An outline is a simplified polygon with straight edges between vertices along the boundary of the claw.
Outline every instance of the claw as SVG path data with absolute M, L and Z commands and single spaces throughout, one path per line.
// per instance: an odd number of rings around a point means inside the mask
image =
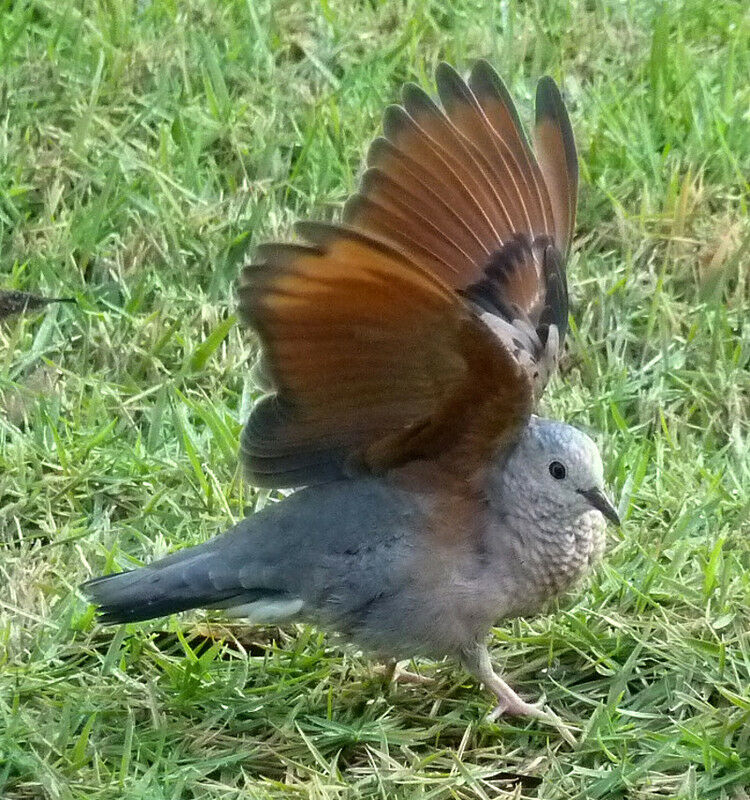
M 416 685 L 426 685 L 434 683 L 434 679 L 428 676 L 424 676 L 407 670 L 400 667 L 397 661 L 392 661 L 384 665 L 378 665 L 374 667 L 374 672 L 382 676 L 385 684 L 398 683 Z
M 576 746 L 578 742 L 571 728 L 567 725 L 553 712 L 548 708 L 544 708 L 541 702 L 533 704 L 527 703 L 519 698 L 515 701 L 510 701 L 504 697 L 487 716 L 486 720 L 493 723 L 497 721 L 499 717 L 506 715 L 511 716 L 525 716 L 535 718 L 555 728 L 564 740 L 572 746 Z

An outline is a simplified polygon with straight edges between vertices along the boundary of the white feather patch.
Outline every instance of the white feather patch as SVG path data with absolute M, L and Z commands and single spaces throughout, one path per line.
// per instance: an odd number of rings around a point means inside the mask
M 294 616 L 303 608 L 304 601 L 299 598 L 287 600 L 259 600 L 227 608 L 225 612 L 229 617 L 236 618 L 242 617 L 256 623 L 276 623 Z

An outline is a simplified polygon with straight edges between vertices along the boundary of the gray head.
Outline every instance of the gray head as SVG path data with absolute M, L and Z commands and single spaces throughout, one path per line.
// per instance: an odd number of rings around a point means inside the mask
M 618 514 L 605 493 L 602 461 L 596 445 L 589 436 L 572 426 L 559 422 L 532 417 L 518 444 L 504 465 L 500 478 L 501 490 L 505 497 L 523 498 L 524 503 L 537 505 L 537 514 L 543 508 L 563 519 L 569 520 L 595 508 L 614 524 L 619 524 Z

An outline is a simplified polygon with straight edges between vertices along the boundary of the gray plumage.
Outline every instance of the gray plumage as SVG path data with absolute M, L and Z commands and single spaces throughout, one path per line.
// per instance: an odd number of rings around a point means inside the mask
M 587 436 L 569 425 L 532 418 L 517 447 L 492 470 L 481 506 L 480 537 L 457 537 L 442 548 L 429 533 L 441 508 L 451 508 L 443 493 L 412 492 L 375 477 L 334 482 L 304 489 L 240 522 L 226 533 L 199 546 L 183 549 L 146 567 L 89 581 L 84 587 L 107 623 L 137 621 L 197 607 L 218 608 L 262 622 L 304 620 L 337 632 L 375 654 L 401 659 L 415 655 L 456 657 L 487 684 L 490 679 L 484 639 L 496 619 L 538 611 L 546 601 L 571 587 L 602 553 L 605 522 L 601 512 L 617 517 L 603 494 L 602 466 L 596 446 Z M 564 465 L 565 478 L 553 477 L 549 468 L 554 462 Z M 514 695 L 523 706 L 503 709 L 528 714 L 530 707 Z

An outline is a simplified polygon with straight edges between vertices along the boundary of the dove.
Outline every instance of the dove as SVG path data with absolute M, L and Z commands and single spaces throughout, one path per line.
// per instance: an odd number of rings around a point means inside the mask
M 572 128 L 558 88 L 549 76 L 538 81 L 532 141 L 527 137 L 507 89 L 487 61 L 476 62 L 467 81 L 444 62 L 435 71 L 440 105 L 418 86 L 407 83 L 400 104 L 386 108 L 382 135 L 372 142 L 357 192 L 346 202 L 341 223 L 298 223 L 299 242 L 261 244 L 239 280 L 240 315 L 261 343 L 256 375 L 268 393 L 254 407 L 241 435 L 241 458 L 252 484 L 297 491 L 242 520 L 224 534 L 137 569 L 94 578 L 82 586 L 105 623 L 135 622 L 196 608 L 218 609 L 259 624 L 304 621 L 339 634 L 379 659 L 455 658 L 497 697 L 491 719 L 505 713 L 551 720 L 550 712 L 521 698 L 494 669 L 486 641 L 496 621 L 541 612 L 549 601 L 570 590 L 603 555 L 606 521 L 620 522 L 606 491 L 602 461 L 595 443 L 576 427 L 535 415 L 538 400 L 559 359 L 568 324 L 567 260 L 575 223 L 578 171 Z
M 19 314 L 40 309 L 51 303 L 75 303 L 75 298 L 49 298 L 26 292 L 15 290 L 0 290 L 0 320 Z

